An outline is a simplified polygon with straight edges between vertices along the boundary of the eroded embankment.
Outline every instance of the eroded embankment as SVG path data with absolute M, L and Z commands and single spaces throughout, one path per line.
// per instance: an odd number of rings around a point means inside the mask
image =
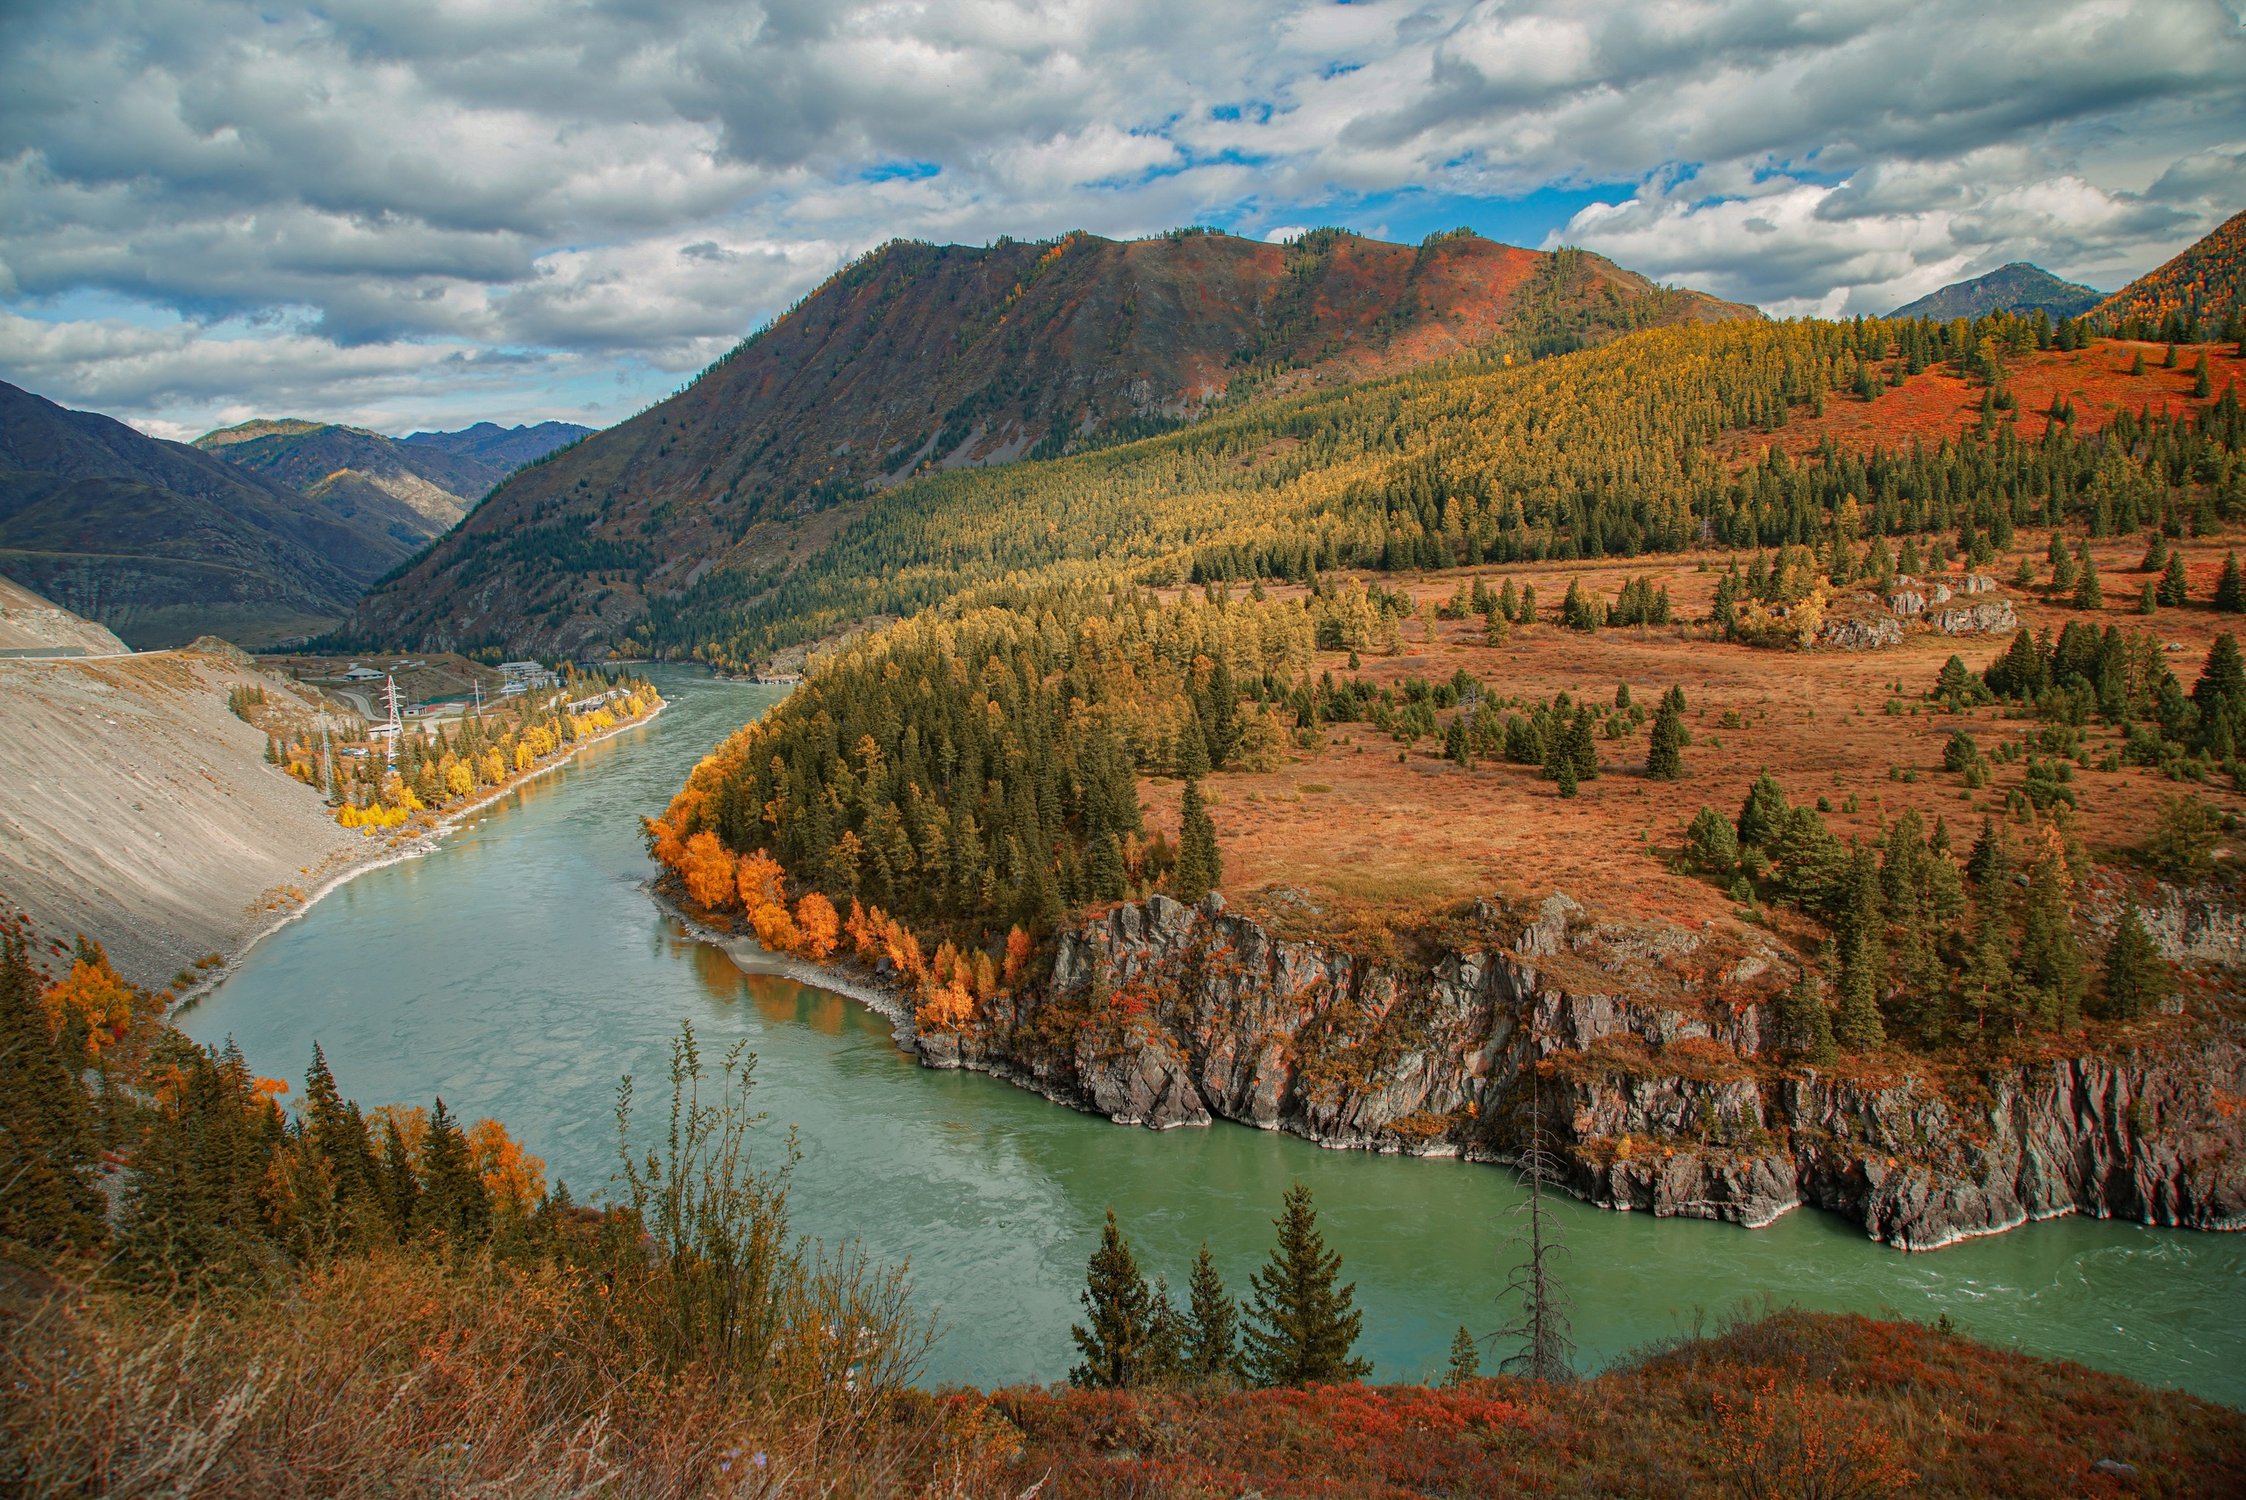
M 264 735 L 229 711 L 228 688 L 272 685 L 244 661 L 216 652 L 181 650 L 95 660 L 0 660 L 0 893 L 46 934 L 99 936 L 122 975 L 155 989 L 200 956 L 230 950 L 362 849 L 359 836 L 338 826 L 319 792 L 263 761 Z
M 965 1030 L 925 1032 L 913 1042 L 926 1065 L 985 1071 L 1118 1121 L 1164 1127 L 1230 1119 L 1337 1147 L 1510 1160 L 1532 1067 L 1575 1193 L 1601 1205 L 1761 1225 L 1804 1203 L 1843 1213 L 1878 1240 L 1921 1250 L 2069 1212 L 2212 1229 L 2246 1225 L 2246 1047 L 2177 1018 L 2150 1025 L 2109 1055 L 2042 1054 L 1961 1070 L 1902 1060 L 1819 1069 L 1781 1065 L 1768 1050 L 1772 1001 L 1794 971 L 1784 954 L 1749 937 L 1596 923 L 1567 896 L 1548 898 L 1525 924 L 1484 905 L 1475 914 L 1487 940 L 1421 970 L 1368 962 L 1327 944 L 1281 939 L 1214 898 L 1193 909 L 1159 896 L 1085 923 L 1062 937 L 1048 985 L 991 1001 Z

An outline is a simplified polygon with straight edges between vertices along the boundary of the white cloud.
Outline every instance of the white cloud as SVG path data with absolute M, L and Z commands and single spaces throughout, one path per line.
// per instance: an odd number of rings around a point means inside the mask
M 1879 311 L 1948 279 L 2023 257 L 2104 286 L 2155 263 L 2246 201 L 2246 30 L 2210 0 L 1827 0 L 1424 0 L 1416 5 L 1172 0 L 334 0 L 316 11 L 270 11 L 239 0 L 83 0 L 0 15 L 0 353 L 0 376 L 151 423 L 194 422 L 217 401 L 367 421 L 557 406 L 612 418 L 707 359 L 857 252 L 896 235 L 964 240 L 1218 221 L 1279 237 L 1303 222 L 1392 223 L 1398 192 L 1448 203 L 1561 188 L 1624 184 L 1555 232 L 1653 274 L 1790 311 Z

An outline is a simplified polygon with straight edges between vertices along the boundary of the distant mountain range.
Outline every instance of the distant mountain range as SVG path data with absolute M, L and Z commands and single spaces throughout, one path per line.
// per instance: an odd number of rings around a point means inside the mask
M 594 429 L 557 420 L 505 428 L 487 421 L 456 431 L 420 431 L 403 438 L 405 444 L 431 448 L 508 472 L 591 435 Z
M 417 546 L 451 526 L 517 467 L 577 440 L 592 430 L 555 421 L 507 429 L 487 422 L 456 432 L 419 432 L 401 440 L 361 428 L 291 419 L 253 421 L 210 433 L 194 441 L 196 447 L 297 490 L 343 514 L 393 515 L 399 503 L 418 514 L 421 523 L 404 523 L 395 533 L 410 546 Z
M 611 644 L 656 599 L 710 573 L 784 566 L 795 545 L 830 535 L 856 498 L 928 470 L 991 466 L 1094 447 L 1188 422 L 1229 402 L 1363 380 L 1478 351 L 1528 360 L 1655 324 L 1759 317 L 1753 309 L 1656 284 L 1584 251 L 1532 252 L 1459 232 L 1410 247 L 1322 229 L 1284 246 L 1199 230 L 1122 243 L 1080 233 L 1042 244 L 1004 240 L 985 248 L 895 242 L 855 262 L 676 396 L 510 480 L 409 570 L 367 599 L 343 638 L 571 650 Z
M 1971 318 L 1999 311 L 2027 314 L 2043 311 L 2055 319 L 2078 317 L 2100 304 L 2107 294 L 2093 288 L 2062 279 L 2028 262 L 2015 262 L 1976 278 L 1947 285 L 1893 311 L 1891 317 L 1945 320 L 1961 317 Z
M 151 438 L 106 416 L 72 410 L 0 382 L 0 570 L 73 612 L 106 625 L 137 648 L 174 645 L 206 633 L 257 644 L 313 630 L 344 612 L 366 586 L 410 553 L 435 528 L 419 511 L 384 497 L 355 497 L 326 503 L 191 446 Z
M 74 411 L 0 382 L 0 570 L 65 608 L 109 627 L 138 649 L 174 645 L 208 633 L 253 646 L 315 633 L 341 618 L 369 584 L 449 527 L 517 465 L 512 453 L 541 456 L 588 430 L 559 422 L 504 430 L 487 422 L 458 433 L 424 433 L 407 442 L 358 428 L 299 420 L 255 421 L 209 434 L 189 445 L 156 440 L 100 414 Z

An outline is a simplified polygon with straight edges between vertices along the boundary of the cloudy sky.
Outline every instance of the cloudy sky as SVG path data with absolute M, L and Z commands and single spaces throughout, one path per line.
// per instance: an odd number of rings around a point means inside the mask
M 2246 204 L 2246 0 L 1831 0 L 1504 0 L 1334 4 L 1252 0 L 889 0 L 332 0 L 312 9 L 211 0 L 0 0 L 0 379 L 176 437 L 258 414 L 321 417 L 386 429 L 561 417 L 604 425 L 664 394 L 853 255 L 894 236 L 972 243 L 1082 229 L 1121 237 L 1200 222 L 1259 237 L 1329 222 L 1400 240 L 1463 224 L 1516 244 L 1583 244 L 1645 273 L 1790 313 L 1882 312 L 1935 286 L 2021 258 L 2106 289 L 2148 269 Z

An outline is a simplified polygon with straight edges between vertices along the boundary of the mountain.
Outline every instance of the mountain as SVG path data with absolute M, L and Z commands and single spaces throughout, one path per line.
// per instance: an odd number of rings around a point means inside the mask
M 1244 400 L 1366 380 L 1484 349 L 1524 360 L 1656 324 L 1757 317 L 1754 310 L 1653 283 L 1584 251 L 1534 252 L 1454 232 L 1413 248 L 1323 229 L 1285 246 L 1198 231 L 1122 243 L 1080 233 L 1042 244 L 1002 240 L 986 249 L 894 242 L 850 265 L 676 396 L 514 477 L 412 567 L 364 600 L 338 639 L 559 651 L 600 648 L 618 641 L 649 608 L 719 570 L 725 577 L 779 569 L 847 523 L 861 499 L 921 473 L 1000 465 L 1094 447 L 1180 425 Z
M 150 438 L 104 415 L 73 411 L 0 381 L 0 568 L 59 605 L 109 627 L 138 649 L 179 644 L 205 633 L 256 644 L 315 631 L 343 614 L 368 584 L 406 557 L 414 545 L 395 533 L 402 504 L 376 516 L 347 501 L 325 504 L 191 446 Z
M 1998 311 L 2026 314 L 2043 311 L 2055 319 L 2078 317 L 2102 301 L 2104 294 L 2093 288 L 2064 280 L 2028 262 L 2015 262 L 1979 277 L 1947 285 L 1895 310 L 1890 317 L 1946 320 L 1975 317 Z
M 435 449 L 510 471 L 591 435 L 594 429 L 567 422 L 551 421 L 505 428 L 487 421 L 456 431 L 426 431 L 411 433 L 401 441 L 407 444 Z
M 2238 318 L 2246 314 L 2246 213 L 2242 211 L 2162 266 L 2130 283 L 2098 305 L 2094 314 L 2111 325 L 2139 336 L 2184 341 L 2214 337 L 2226 327 L 2236 330 Z
M 362 518 L 386 530 L 410 550 L 452 526 L 506 474 L 509 469 L 438 449 L 416 446 L 364 429 L 292 419 L 254 421 L 209 433 L 195 440 L 194 446 L 321 503 L 341 515 Z

